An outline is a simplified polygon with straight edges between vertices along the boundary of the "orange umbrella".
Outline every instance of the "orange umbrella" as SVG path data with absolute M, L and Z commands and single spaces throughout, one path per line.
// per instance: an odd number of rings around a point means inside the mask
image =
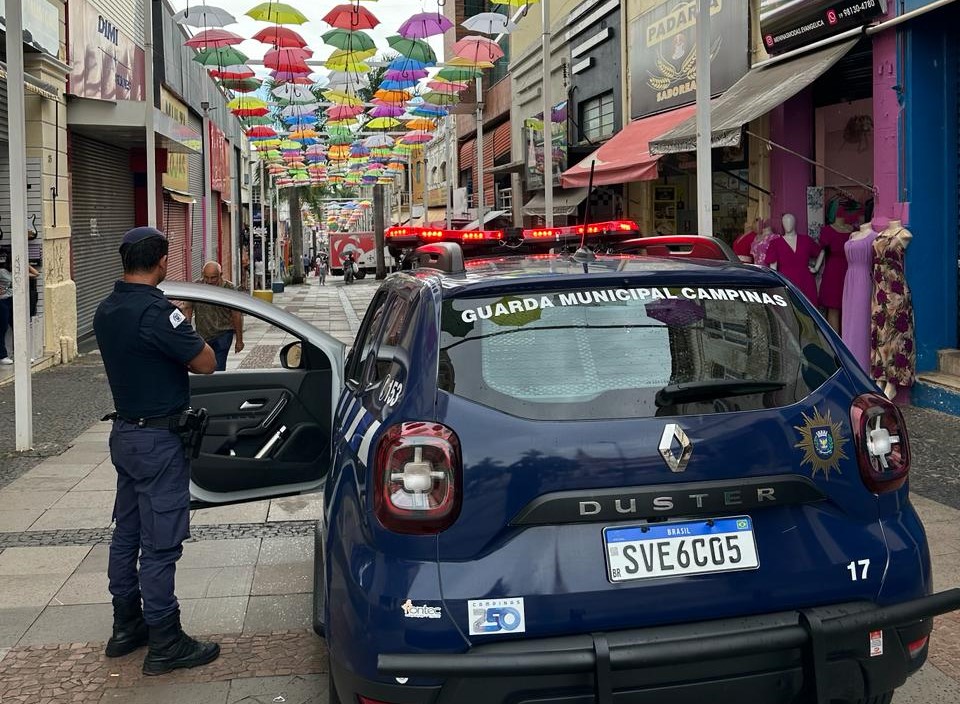
M 425 118 L 417 118 L 407 122 L 406 125 L 407 129 L 413 130 L 430 131 L 436 129 L 436 125 L 433 120 Z
M 374 98 L 379 99 L 386 103 L 402 103 L 410 99 L 411 95 L 408 91 L 402 90 L 394 90 L 380 89 L 374 94 Z

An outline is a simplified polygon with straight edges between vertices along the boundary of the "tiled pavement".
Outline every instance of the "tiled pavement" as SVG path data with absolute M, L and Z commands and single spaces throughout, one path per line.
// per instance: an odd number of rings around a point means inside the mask
M 194 540 L 187 543 L 177 574 L 185 628 L 195 634 L 214 634 L 223 646 L 223 656 L 210 666 L 147 679 L 139 674 L 142 652 L 109 662 L 102 655 L 103 642 L 109 635 L 110 609 L 105 576 L 114 475 L 106 450 L 107 424 L 97 423 L 77 439 L 66 453 L 46 460 L 0 491 L 0 702 L 40 704 L 70 702 L 225 704 L 276 702 L 321 704 L 326 701 L 326 654 L 323 642 L 310 631 L 310 592 L 312 588 L 312 540 L 310 528 L 319 508 L 316 499 L 298 497 L 195 512 L 192 518 Z M 276 302 L 349 344 L 376 286 L 367 280 L 347 288 L 340 285 L 294 287 L 275 297 Z M 960 616 L 954 614 L 937 620 L 929 662 L 897 695 L 896 704 L 935 704 L 960 702 Z M 960 585 L 960 511 L 920 496 L 913 497 L 925 523 L 933 555 L 937 590 Z M 230 356 L 229 369 L 276 365 L 278 349 L 291 338 L 249 320 L 244 353 Z

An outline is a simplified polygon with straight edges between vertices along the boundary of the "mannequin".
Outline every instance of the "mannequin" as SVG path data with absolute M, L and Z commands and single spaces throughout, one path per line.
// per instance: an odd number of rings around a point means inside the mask
M 851 235 L 843 247 L 848 265 L 843 285 L 841 316 L 841 330 L 843 340 L 859 363 L 864 372 L 870 373 L 871 351 L 871 306 L 874 292 L 873 269 L 873 244 L 876 234 L 870 222 L 865 222 L 859 230 Z
M 754 223 L 753 227 L 751 228 L 735 240 L 732 245 L 734 252 L 743 263 L 754 263 L 754 258 L 751 249 L 759 233 L 762 229 L 762 221 L 758 218 Z
M 788 212 L 782 218 L 784 234 L 771 243 L 768 253 L 768 265 L 772 268 L 778 270 L 799 288 L 804 295 L 812 302 L 817 301 L 817 288 L 814 276 L 822 263 L 820 245 L 807 235 L 796 233 L 796 217 Z M 809 264 L 812 259 L 818 260 L 814 265 Z
M 893 400 L 901 387 L 910 387 L 914 381 L 916 357 L 913 312 L 911 294 L 905 278 L 905 252 L 912 239 L 912 235 L 899 220 L 891 220 L 886 228 L 873 241 L 873 276 L 876 283 L 871 308 L 871 333 L 873 345 L 871 360 L 871 375 L 889 399 Z
M 819 243 L 823 249 L 818 259 L 818 265 L 823 265 L 826 258 L 819 293 L 819 306 L 825 310 L 828 322 L 836 332 L 841 333 L 841 312 L 844 283 L 847 270 L 847 263 L 844 247 L 853 229 L 846 222 L 843 216 L 838 215 L 832 224 L 821 227 Z

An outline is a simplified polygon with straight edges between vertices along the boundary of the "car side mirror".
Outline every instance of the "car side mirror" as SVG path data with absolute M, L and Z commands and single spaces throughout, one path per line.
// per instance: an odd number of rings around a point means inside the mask
M 282 348 L 279 355 L 281 366 L 285 369 L 299 369 L 303 368 L 303 353 L 302 342 L 296 340 Z
M 402 348 L 397 346 L 381 345 L 377 352 L 377 362 L 388 364 L 395 363 L 401 366 L 405 369 L 409 369 L 409 358 L 406 351 Z

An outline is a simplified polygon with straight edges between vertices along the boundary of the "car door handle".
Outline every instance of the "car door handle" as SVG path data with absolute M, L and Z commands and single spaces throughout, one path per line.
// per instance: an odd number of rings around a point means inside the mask
M 266 401 L 256 400 L 248 400 L 243 402 L 240 406 L 241 411 L 257 410 L 261 409 L 266 405 Z

